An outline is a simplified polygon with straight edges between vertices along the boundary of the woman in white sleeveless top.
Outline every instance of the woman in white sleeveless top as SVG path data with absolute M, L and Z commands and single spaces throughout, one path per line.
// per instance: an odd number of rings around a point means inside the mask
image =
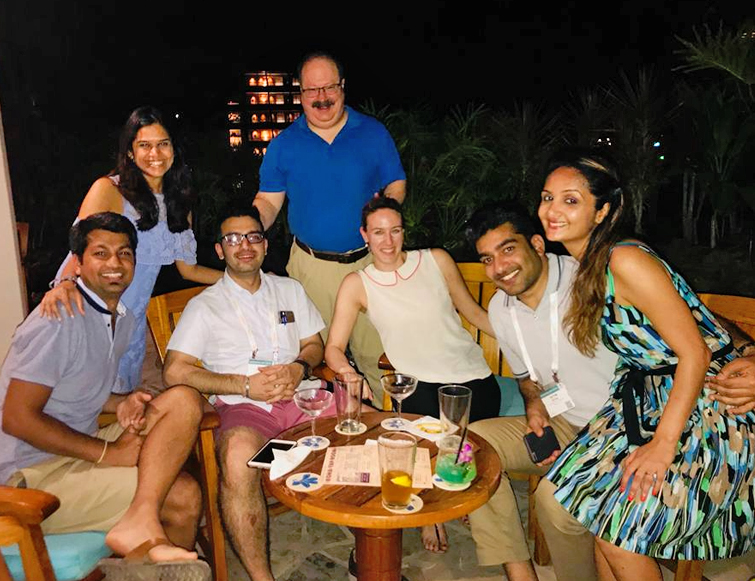
M 326 364 L 338 373 L 353 371 L 345 355 L 346 346 L 359 312 L 365 312 L 379 333 L 386 354 L 395 370 L 418 377 L 417 390 L 402 403 L 403 411 L 438 417 L 439 411 L 437 389 L 442 385 L 451 383 L 469 386 L 473 392 L 470 421 L 496 417 L 500 407 L 500 389 L 485 360 L 481 349 L 462 325 L 457 310 L 474 325 L 494 337 L 485 311 L 472 298 L 453 259 L 443 249 L 403 250 L 403 219 L 399 203 L 390 198 L 376 197 L 363 208 L 361 233 L 373 257 L 373 263 L 362 270 L 346 276 L 340 286 L 325 351 Z M 445 530 L 423 527 L 423 542 L 428 550 L 443 552 L 445 548 Z

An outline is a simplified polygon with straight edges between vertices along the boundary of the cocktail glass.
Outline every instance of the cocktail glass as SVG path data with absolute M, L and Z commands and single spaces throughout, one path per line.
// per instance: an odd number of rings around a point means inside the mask
M 417 378 L 408 374 L 398 373 L 390 373 L 381 377 L 381 383 L 383 390 L 389 394 L 392 399 L 396 401 L 397 417 L 387 419 L 382 421 L 381 425 L 384 429 L 395 430 L 401 430 L 406 429 L 408 422 L 401 417 L 401 411 L 402 401 L 414 393 L 417 386 Z
M 294 402 L 300 410 L 311 417 L 311 436 L 306 436 L 297 440 L 297 445 L 305 446 L 313 450 L 321 450 L 327 448 L 330 443 L 329 439 L 323 436 L 319 436 L 315 434 L 315 425 L 316 417 L 329 407 L 332 401 L 333 394 L 325 389 L 319 388 L 311 388 L 297 391 L 294 394 Z
M 476 464 L 472 444 L 466 439 L 462 445 L 461 435 L 448 435 L 437 442 L 438 454 L 436 459 L 435 472 L 443 481 L 454 487 L 462 487 L 476 478 Z

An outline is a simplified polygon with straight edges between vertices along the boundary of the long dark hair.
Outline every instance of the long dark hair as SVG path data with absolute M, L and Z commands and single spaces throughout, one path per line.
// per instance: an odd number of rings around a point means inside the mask
M 159 110 L 151 106 L 142 106 L 132 112 L 121 131 L 116 166 L 111 175 L 119 175 L 119 191 L 134 207 L 140 216 L 137 222 L 138 229 L 144 231 L 152 228 L 158 223 L 159 213 L 157 202 L 141 171 L 136 165 L 132 157 L 133 142 L 139 130 L 146 126 L 157 124 L 161 125 L 171 138 L 174 155 L 173 164 L 163 178 L 163 191 L 167 212 L 167 224 L 171 232 L 180 232 L 189 228 L 188 216 L 193 200 L 191 185 L 190 171 L 184 161 L 182 149 Z
M 605 304 L 606 274 L 611 248 L 624 237 L 624 208 L 623 191 L 616 166 L 604 150 L 593 148 L 571 148 L 557 153 L 547 165 L 547 176 L 560 167 L 569 167 L 579 172 L 587 182 L 591 193 L 595 196 L 595 207 L 598 211 L 608 202 L 609 211 L 601 223 L 594 227 L 572 284 L 570 307 L 564 317 L 564 325 L 570 340 L 583 354 L 593 356 L 600 338 L 599 333 L 600 321 Z

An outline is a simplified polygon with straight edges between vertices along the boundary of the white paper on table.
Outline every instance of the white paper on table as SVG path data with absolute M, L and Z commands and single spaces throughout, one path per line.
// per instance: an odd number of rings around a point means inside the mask
M 338 485 L 381 486 L 379 458 L 377 445 L 369 445 L 329 447 L 326 452 L 321 473 L 323 484 Z M 412 483 L 412 489 L 432 488 L 432 476 L 429 449 L 418 447 L 415 460 L 415 466 Z
M 310 454 L 310 449 L 304 446 L 296 446 L 288 450 L 273 449 L 273 454 L 274 458 L 271 464 L 269 478 L 274 480 L 286 474 L 298 466 Z

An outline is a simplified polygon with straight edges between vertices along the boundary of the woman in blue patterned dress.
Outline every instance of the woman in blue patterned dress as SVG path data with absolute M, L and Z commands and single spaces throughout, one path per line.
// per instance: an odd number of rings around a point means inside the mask
M 83 201 L 76 221 L 95 213 L 110 211 L 122 214 L 134 223 L 138 234 L 137 257 L 134 279 L 122 298 L 123 303 L 133 312 L 136 322 L 130 345 L 120 362 L 118 385 L 113 390 L 127 394 L 139 385 L 146 346 L 146 310 L 157 277 L 162 266 L 174 263 L 184 279 L 211 285 L 221 277 L 223 272 L 198 265 L 196 259 L 196 243 L 190 223 L 190 207 L 193 197 L 190 184 L 190 173 L 182 158 L 181 151 L 173 142 L 160 112 L 146 105 L 133 111 L 121 131 L 116 169 L 95 181 Z M 57 301 L 61 301 L 69 315 L 73 316 L 72 302 L 83 315 L 83 301 L 73 281 L 74 263 L 67 258 L 56 275 L 56 286 L 44 296 L 42 303 L 43 315 L 59 317 Z
M 585 354 L 591 354 L 600 339 L 620 356 L 609 402 L 566 448 L 546 476 L 556 485 L 556 499 L 596 536 L 596 561 L 601 579 L 662 580 L 656 558 L 709 560 L 740 555 L 752 549 L 755 526 L 753 515 L 753 478 L 755 474 L 755 414 L 727 414 L 726 406 L 710 399 L 710 391 L 702 388 L 706 375 L 715 375 L 733 356 L 731 339 L 682 278 L 642 242 L 622 239 L 623 192 L 614 165 L 596 150 L 573 150 L 560 153 L 550 164 L 538 212 L 549 240 L 561 242 L 569 253 L 581 261 L 572 289 L 572 302 L 564 322 L 573 343 Z

